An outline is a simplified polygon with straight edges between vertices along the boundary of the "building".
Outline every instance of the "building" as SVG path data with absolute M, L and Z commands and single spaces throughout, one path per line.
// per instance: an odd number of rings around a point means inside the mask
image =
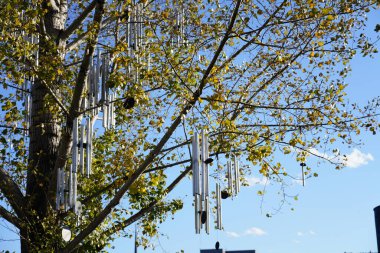
M 205 250 L 200 250 L 200 253 L 255 253 L 255 250 L 228 250 L 228 251 L 221 249 L 203 249 Z

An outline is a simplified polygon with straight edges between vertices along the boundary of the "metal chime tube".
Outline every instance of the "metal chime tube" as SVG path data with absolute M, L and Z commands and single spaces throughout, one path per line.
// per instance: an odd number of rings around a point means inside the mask
M 113 92 L 111 99 L 112 103 L 111 104 L 111 123 L 110 121 L 111 127 L 115 127 L 115 104 L 114 102 L 116 98 L 116 94 L 114 93 Z
M 100 54 L 100 50 L 98 47 L 97 52 L 96 60 L 95 73 L 95 104 L 98 105 L 99 101 L 99 84 L 101 71 L 100 70 L 101 66 L 100 59 L 101 61 Z M 97 111 L 98 113 L 98 110 Z
M 305 182 L 304 171 L 304 166 L 300 166 L 302 167 L 302 186 L 305 186 Z
M 70 208 L 70 177 L 71 179 L 70 174 L 71 174 L 70 171 L 68 172 L 64 172 L 64 179 L 65 183 L 64 192 L 64 207 L 66 211 Z
M 202 201 L 204 201 L 206 196 L 206 176 L 207 164 L 205 163 L 206 157 L 206 139 L 204 130 L 202 130 L 201 133 L 202 142 L 201 145 L 201 157 L 202 161 L 201 166 L 201 177 L 202 175 L 201 181 L 201 185 Z
M 92 153 L 92 127 L 91 118 L 88 117 L 87 120 L 87 131 L 86 150 L 86 174 L 88 178 L 91 173 Z
M 232 168 L 231 161 L 227 161 L 227 166 L 228 182 L 228 187 L 231 192 L 232 196 L 233 194 L 233 181 Z
M 77 180 L 78 152 L 78 118 L 75 118 L 73 122 L 73 138 L 72 155 L 71 174 L 72 181 L 71 182 L 72 184 L 70 188 L 72 192 L 71 193 L 71 205 L 74 209 L 76 208 L 77 190 Z
M 56 210 L 60 210 L 62 205 L 63 203 L 64 205 L 64 199 L 65 179 L 64 181 L 65 174 L 63 170 L 64 169 L 59 169 L 57 175 L 57 182 L 56 199 Z
M 75 118 L 73 121 L 73 134 L 72 151 L 72 161 L 73 171 L 76 172 L 77 172 L 78 153 L 78 118 Z
M 104 104 L 106 100 L 106 68 L 106 54 L 103 54 L 101 58 L 102 58 L 101 75 L 101 99 Z
M 137 45 L 136 49 L 140 48 L 141 44 L 141 13 L 140 4 L 136 4 L 136 31 L 137 35 L 136 37 Z
M 238 172 L 239 174 L 238 170 L 239 170 L 237 158 L 235 155 L 233 159 L 234 163 L 234 167 L 233 165 L 234 169 L 233 168 L 234 176 L 234 189 L 235 197 L 239 191 L 239 180 L 238 176 L 239 178 Z
M 218 183 L 216 183 L 216 229 L 222 230 L 221 211 L 221 197 L 220 184 Z
M 199 194 L 195 194 L 194 198 L 194 202 L 195 218 L 195 230 L 196 234 L 200 234 L 201 224 L 200 218 L 201 210 L 201 198 Z
M 69 187 L 68 190 L 68 209 L 72 207 L 73 205 L 73 179 L 72 164 L 69 169 L 69 173 L 68 186 Z
M 199 156 L 200 158 L 199 149 L 199 137 L 198 133 L 194 133 L 196 134 L 192 137 L 192 162 L 193 182 L 193 195 L 200 194 L 199 166 Z
M 204 206 L 206 210 L 205 209 L 206 213 L 206 218 L 205 229 L 207 234 L 211 233 L 210 232 L 210 224 L 209 220 L 210 216 L 210 211 L 209 213 L 210 208 L 209 197 L 207 196 L 205 200 L 205 202 Z
M 236 180 L 235 184 L 236 182 L 237 193 L 240 192 L 240 169 L 239 162 L 237 159 L 236 164 Z
M 95 88 L 95 82 L 96 76 L 95 78 L 96 72 L 94 66 L 94 60 L 92 56 L 90 60 L 89 73 L 89 93 L 88 91 L 89 99 L 89 107 L 92 108 L 95 106 L 95 92 L 94 94 Z M 90 114 L 93 116 L 95 115 L 95 111 L 96 110 L 92 109 Z
M 81 124 L 80 135 L 80 145 L 79 147 L 80 149 L 79 154 L 80 152 L 79 162 L 80 172 L 83 176 L 84 172 L 84 143 L 85 129 L 85 125 L 83 124 Z
M 77 173 L 78 172 L 74 171 L 72 173 L 73 190 L 72 188 L 72 207 L 75 213 L 77 209 Z

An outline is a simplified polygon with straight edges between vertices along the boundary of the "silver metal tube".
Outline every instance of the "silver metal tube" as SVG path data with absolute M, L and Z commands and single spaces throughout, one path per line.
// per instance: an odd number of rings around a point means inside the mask
M 234 190 L 235 196 L 237 195 L 238 191 L 238 162 L 236 157 L 234 154 L 233 161 L 233 170 L 234 186 Z
M 216 215 L 216 229 L 222 230 L 221 229 L 221 224 L 220 220 L 221 216 L 221 196 L 220 187 L 219 183 L 216 183 Z
M 100 61 L 101 60 L 100 55 L 101 54 L 99 48 L 97 50 L 96 62 L 95 77 L 95 104 L 98 105 L 99 101 L 99 90 L 100 72 L 101 72 L 100 70 L 101 66 Z
M 75 213 L 77 212 L 77 173 L 73 171 L 72 176 L 73 181 L 73 185 L 72 206 Z
M 192 137 L 192 162 L 193 182 L 193 195 L 200 194 L 200 184 L 199 179 L 200 181 L 199 168 L 199 137 L 198 133 L 194 133 L 196 134 Z
M 72 199 L 73 195 L 73 179 L 72 164 L 69 169 L 69 184 L 68 201 L 68 208 L 71 208 L 73 205 Z
M 200 179 L 201 187 L 201 191 L 202 201 L 206 200 L 205 199 L 205 176 L 206 167 L 207 165 L 205 164 L 206 150 L 206 144 L 205 131 L 203 130 L 201 130 L 201 136 L 202 140 L 201 147 L 201 168 L 200 173 L 201 177 Z
M 227 166 L 228 182 L 228 187 L 232 194 L 233 196 L 232 190 L 233 192 L 233 185 L 232 170 L 231 161 L 227 161 Z
M 80 168 L 80 172 L 83 176 L 84 172 L 84 141 L 85 129 L 85 125 L 83 124 L 81 124 L 80 137 L 80 153 L 79 164 Z
M 64 206 L 66 212 L 70 207 L 70 176 L 70 172 L 71 174 L 70 170 L 67 174 L 67 172 L 64 172 L 65 181 L 64 198 Z
M 237 177 L 236 178 L 237 192 L 240 192 L 240 164 L 238 160 L 236 162 L 236 173 Z
M 105 53 L 102 57 L 101 77 L 101 101 L 104 103 L 106 100 L 106 68 L 106 57 Z
M 207 196 L 205 200 L 205 206 L 206 218 L 205 229 L 207 234 L 211 233 L 210 232 L 210 221 L 209 223 L 210 215 L 209 197 Z
M 62 169 L 58 169 L 57 176 L 57 181 L 56 198 L 56 210 L 60 210 L 62 203 L 64 198 L 61 197 L 63 197 L 64 189 L 64 173 L 62 176 Z M 62 184 L 63 182 L 63 186 Z
M 88 117 L 87 120 L 87 132 L 86 149 L 86 172 L 88 178 L 91 173 L 92 153 L 92 129 L 91 118 Z
M 76 174 L 77 170 L 78 154 L 78 118 L 76 117 L 73 121 L 73 134 L 72 151 L 72 162 L 73 170 Z
M 195 218 L 195 228 L 196 234 L 200 234 L 200 228 L 201 223 L 200 219 L 201 209 L 200 201 L 201 203 L 201 198 L 199 194 L 195 194 L 194 196 L 194 200 Z

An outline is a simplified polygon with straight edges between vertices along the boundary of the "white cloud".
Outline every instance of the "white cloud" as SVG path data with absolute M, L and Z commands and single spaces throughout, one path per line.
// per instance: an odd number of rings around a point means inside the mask
M 309 234 L 312 235 L 316 235 L 316 234 L 313 230 L 309 230 Z
M 269 179 L 266 177 L 262 177 L 261 179 L 253 176 L 254 177 L 250 177 L 246 179 L 249 185 L 249 186 L 260 185 L 267 185 L 269 183 Z
M 297 236 L 302 236 L 305 235 L 301 232 L 297 232 Z
M 374 157 L 369 153 L 366 154 L 357 149 L 354 149 L 350 154 L 346 155 L 346 159 L 345 163 L 347 167 L 354 168 L 360 167 L 360 166 L 368 164 L 369 161 L 373 161 L 374 159 Z
M 230 231 L 226 231 L 227 236 L 230 237 L 236 238 L 244 236 L 262 236 L 268 234 L 263 229 L 255 227 L 252 227 L 248 229 L 243 233 L 239 233 Z
M 359 150 L 355 148 L 351 153 L 344 155 L 346 156 L 340 155 L 331 155 L 324 153 L 322 153 L 317 150 L 313 148 L 313 149 L 308 150 L 312 153 L 319 156 L 335 162 L 339 162 L 345 164 L 345 166 L 352 168 L 357 168 L 364 165 L 368 164 L 369 162 L 374 160 L 374 158 L 372 154 L 368 153 L 364 153 Z
M 252 227 L 248 229 L 245 232 L 246 236 L 247 235 L 262 236 L 268 234 L 265 231 L 259 228 L 256 227 Z
M 235 232 L 226 231 L 227 236 L 230 237 L 237 238 L 241 236 L 237 233 Z

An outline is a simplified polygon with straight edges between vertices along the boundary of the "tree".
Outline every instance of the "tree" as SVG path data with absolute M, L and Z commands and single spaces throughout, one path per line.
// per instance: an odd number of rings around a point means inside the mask
M 99 251 L 128 226 L 140 218 L 145 236 L 155 236 L 159 222 L 183 207 L 180 200 L 165 201 L 164 197 L 191 171 L 189 143 L 194 132 L 204 128 L 209 132 L 211 156 L 238 154 L 263 175 L 281 180 L 289 176 L 278 156 L 296 152 L 298 162 L 303 162 L 318 149 L 334 149 L 333 144 L 337 139 L 348 145 L 353 144 L 352 135 L 359 134 L 362 128 L 375 132 L 378 126 L 376 115 L 378 100 L 373 100 L 364 108 L 346 104 L 344 78 L 349 71 L 349 61 L 357 52 L 366 55 L 377 51 L 361 31 L 365 21 L 365 13 L 378 6 L 376 1 L 287 0 L 181 1 L 103 1 L 9 0 L 0 2 L 1 28 L 0 49 L 2 123 L 0 181 L 1 199 L 0 216 L 19 229 L 22 252 L 68 252 Z M 75 130 L 75 124 L 86 122 L 94 126 L 92 155 L 86 155 L 92 170 L 89 176 L 78 173 L 78 197 L 83 209 L 56 207 L 58 183 L 63 171 L 68 172 L 76 158 L 72 158 L 73 142 L 73 130 L 83 134 L 84 128 Z M 90 83 L 103 83 L 109 95 L 96 99 Z M 63 226 L 69 226 L 74 236 L 70 242 L 63 242 L 60 233 Z M 115 122 L 105 123 L 105 129 L 97 122 L 97 114 L 106 119 L 108 113 L 114 113 Z M 321 156 L 340 168 L 345 162 Z M 101 69 L 96 74 L 92 64 L 101 62 Z M 242 177 L 250 171 L 247 165 L 241 169 Z M 166 180 L 168 174 L 177 176 L 171 183 Z M 304 175 L 318 175 L 306 168 Z M 105 80 L 96 80 L 99 73 Z

